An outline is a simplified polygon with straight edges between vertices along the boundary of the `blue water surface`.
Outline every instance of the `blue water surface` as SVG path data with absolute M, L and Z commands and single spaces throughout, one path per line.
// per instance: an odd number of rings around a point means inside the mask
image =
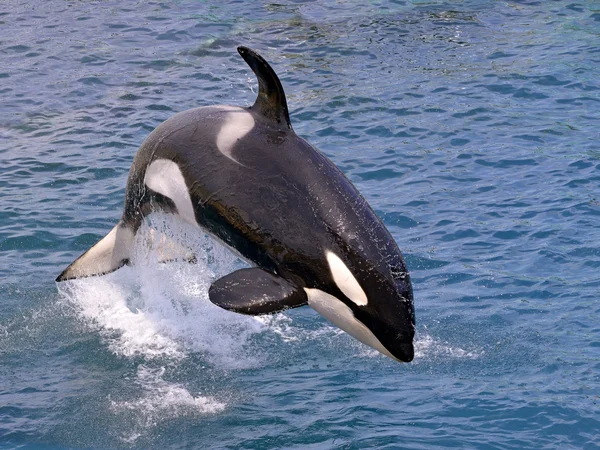
M 594 449 L 600 446 L 600 6 L 597 1 L 426 1 L 169 1 L 2 1 L 0 13 L 0 448 L 100 448 L 361 449 L 365 448 Z M 252 105 L 257 88 L 254 76 L 235 50 L 238 44 L 258 49 L 273 65 L 285 86 L 294 129 L 332 159 L 362 192 L 399 243 L 413 278 L 417 321 L 416 356 L 411 364 L 398 364 L 360 344 L 307 307 L 259 320 L 223 311 L 209 304 L 206 291 L 212 279 L 239 264 L 228 252 L 195 231 L 159 216 L 151 225 L 198 248 L 199 264 L 157 264 L 149 246 L 139 241 L 137 264 L 103 277 L 56 285 L 54 279 L 66 266 L 108 232 L 120 217 L 127 174 L 137 148 L 155 126 L 177 112 L 210 104 Z

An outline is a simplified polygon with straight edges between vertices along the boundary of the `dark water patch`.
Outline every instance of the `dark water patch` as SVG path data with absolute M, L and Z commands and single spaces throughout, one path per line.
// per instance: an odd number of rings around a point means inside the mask
M 514 138 L 532 142 L 541 143 L 545 143 L 545 142 L 541 137 L 533 135 L 527 134 L 523 134 L 519 135 L 515 135 Z
M 481 194 L 496 190 L 498 188 L 495 186 L 484 186 L 477 188 L 477 190 L 473 192 L 476 194 Z
M 537 166 L 538 162 L 534 159 L 519 159 L 511 160 L 503 159 L 498 162 L 498 167 L 503 168 L 508 168 L 524 166 Z
M 158 40 L 162 40 L 169 41 L 178 42 L 182 41 L 182 36 L 185 40 L 185 37 L 190 35 L 185 31 L 179 30 L 169 30 L 166 32 L 161 33 L 156 36 L 157 41 Z
M 172 108 L 166 105 L 156 104 L 150 104 L 152 105 L 147 105 L 146 108 L 147 109 L 154 111 L 173 111 Z
M 501 94 L 512 94 L 516 92 L 517 88 L 516 88 L 510 84 L 502 84 L 500 85 L 490 85 L 482 86 L 485 88 L 490 91 Z
M 539 231 L 532 234 L 531 235 L 532 238 L 538 239 L 542 239 L 542 240 L 546 239 L 551 236 L 555 236 L 558 234 L 558 230 L 548 230 L 546 231 Z
M 600 99 L 594 97 L 590 97 L 584 96 L 582 97 L 570 98 L 560 99 L 554 100 L 559 104 L 566 104 L 578 106 L 584 105 L 583 101 L 584 102 L 599 102 L 600 100 Z
M 419 115 L 422 113 L 419 111 L 411 111 L 410 109 L 406 108 L 391 108 L 393 109 L 389 109 L 389 113 L 393 114 L 399 117 L 410 116 L 415 115 Z
M 364 180 L 384 180 L 392 178 L 398 178 L 402 176 L 402 172 L 399 172 L 393 169 L 382 168 L 384 169 L 379 169 L 371 171 L 365 172 L 356 172 L 355 174 L 359 177 Z
M 488 56 L 488 59 L 492 60 L 504 58 L 510 58 L 518 55 L 515 53 L 507 53 L 500 51 L 496 51 Z
M 131 93 L 127 93 L 119 97 L 121 100 L 130 101 L 136 101 L 142 99 L 143 97 L 135 95 L 136 94 Z
M 388 128 L 384 126 L 379 125 L 371 128 L 368 128 L 365 132 L 366 134 L 381 137 L 390 137 L 394 136 L 394 133 Z
M 453 139 L 450 141 L 450 145 L 453 146 L 460 147 L 465 145 L 469 143 L 471 141 L 467 139 L 461 139 L 455 138 L 457 139 Z
M 155 60 L 145 63 L 140 63 L 143 69 L 149 69 L 159 71 L 163 71 L 176 66 L 180 64 L 174 59 L 169 60 L 163 59 L 165 60 Z
M 553 135 L 558 136 L 562 136 L 565 134 L 563 133 L 555 130 L 549 129 L 543 129 L 538 131 L 541 133 L 544 133 Z
M 577 161 L 575 161 L 569 164 L 569 167 L 574 167 L 578 169 L 586 169 L 592 167 L 593 167 L 593 163 L 591 161 L 579 160 Z
M 562 86 L 567 85 L 571 82 L 557 79 L 555 76 L 549 75 L 545 75 L 547 76 L 536 77 L 534 78 L 533 83 L 538 84 L 544 86 Z
M 413 255 L 404 255 L 407 265 L 415 270 L 424 270 L 440 268 L 450 264 L 450 262 L 441 260 L 437 260 L 432 258 Z
M 55 248 L 57 244 L 57 240 L 55 235 L 46 231 L 38 231 L 33 234 L 23 234 L 16 236 L 3 237 L 0 241 L 0 251 L 22 250 L 25 251 L 35 249 L 48 249 Z
M 450 233 L 445 233 L 439 238 L 443 241 L 448 242 L 466 239 L 479 237 L 481 235 L 473 229 L 468 228 L 466 229 L 460 230 Z
M 446 110 L 439 108 L 428 108 L 424 109 L 424 112 L 433 113 L 443 113 L 447 112 Z
M 399 138 L 408 138 L 416 136 L 414 134 L 410 134 L 404 131 L 402 131 L 394 134 L 394 137 Z
M 80 78 L 78 81 L 85 85 L 91 86 L 98 85 L 103 85 L 105 84 L 100 78 L 96 77 L 83 77 L 85 78 Z
M 493 237 L 504 240 L 507 239 L 517 239 L 521 237 L 527 233 L 523 232 L 520 232 L 515 230 L 512 230 L 508 231 L 499 231 L 493 234 Z
M 117 30 L 128 28 L 129 26 L 130 25 L 121 24 L 117 24 L 105 23 L 106 27 L 110 29 L 119 29 Z
M 355 139 L 359 137 L 359 135 L 346 131 L 340 130 L 332 126 L 330 126 L 323 129 L 317 131 L 316 134 L 321 137 L 335 136 L 339 136 L 348 139 Z
M 12 46 L 6 47 L 2 50 L 2 52 L 6 52 L 23 53 L 27 52 L 31 50 L 31 47 L 24 45 L 16 45 Z
M 398 212 L 391 212 L 387 213 L 379 214 L 383 221 L 386 225 L 391 226 L 402 228 L 412 228 L 417 226 L 418 222 Z

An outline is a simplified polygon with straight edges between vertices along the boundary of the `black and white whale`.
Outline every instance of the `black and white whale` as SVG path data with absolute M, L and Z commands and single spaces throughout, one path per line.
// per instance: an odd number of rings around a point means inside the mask
M 292 130 L 285 95 L 279 79 L 268 63 L 252 49 L 239 46 L 238 51 L 259 79 L 258 97 L 252 107 L 220 106 L 202 107 L 178 113 L 157 127 L 143 143 L 135 157 L 128 177 L 123 216 L 111 232 L 58 275 L 60 281 L 109 273 L 128 263 L 136 234 L 146 215 L 158 210 L 176 214 L 186 221 L 197 225 L 237 251 L 256 267 L 238 270 L 214 282 L 209 289 L 209 300 L 225 309 L 249 315 L 269 314 L 307 304 L 337 326 L 367 345 L 396 360 L 408 362 L 414 358 L 413 340 L 415 328 L 412 286 L 406 265 L 395 241 L 359 192 L 331 161 Z

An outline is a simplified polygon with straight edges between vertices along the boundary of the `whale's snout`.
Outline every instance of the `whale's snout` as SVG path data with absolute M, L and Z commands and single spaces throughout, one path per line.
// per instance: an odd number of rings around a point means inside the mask
M 411 362 L 414 358 L 414 347 L 412 342 L 403 342 L 396 345 L 393 349 L 388 349 L 392 355 L 397 359 L 402 362 Z

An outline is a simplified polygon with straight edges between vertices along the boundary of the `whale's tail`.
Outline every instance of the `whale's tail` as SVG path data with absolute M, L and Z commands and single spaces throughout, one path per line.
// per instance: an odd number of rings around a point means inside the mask
M 282 126 L 288 129 L 292 128 L 290 121 L 285 94 L 281 83 L 275 72 L 265 59 L 253 50 L 243 46 L 239 46 L 238 51 L 256 75 L 259 83 L 259 90 L 257 98 L 254 104 L 250 109 L 276 122 Z

